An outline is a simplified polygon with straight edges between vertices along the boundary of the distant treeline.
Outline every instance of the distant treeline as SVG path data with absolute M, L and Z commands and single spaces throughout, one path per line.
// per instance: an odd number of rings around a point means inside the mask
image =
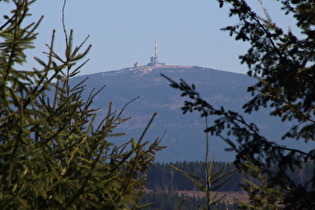
M 185 162 L 167 163 L 157 163 L 150 167 L 148 175 L 148 181 L 147 188 L 152 190 L 156 192 L 175 191 L 186 190 L 190 191 L 193 190 L 198 190 L 194 184 L 180 172 L 172 168 L 171 169 L 171 165 L 175 166 L 175 167 L 193 174 L 205 180 L 206 173 L 205 170 L 205 163 L 201 161 L 199 162 Z M 219 170 L 223 167 L 222 175 L 223 174 L 233 171 L 232 175 L 232 179 L 226 184 L 221 187 L 218 191 L 240 191 L 242 190 L 240 185 L 243 181 L 243 176 L 235 167 L 232 163 L 226 162 L 214 162 L 212 172 L 214 173 Z M 307 183 L 310 179 L 314 169 L 313 163 L 307 163 L 304 167 L 295 169 L 291 174 L 296 183 L 301 184 Z M 226 177 L 222 182 L 226 180 L 229 177 Z
M 152 205 L 146 208 L 143 209 L 148 210 L 174 210 L 179 209 L 180 205 L 181 206 L 181 210 L 187 210 L 198 209 L 198 206 L 202 205 L 206 206 L 206 200 L 205 198 L 201 198 L 191 197 L 184 195 L 178 195 L 177 193 L 171 192 L 152 192 L 145 194 L 141 202 L 144 204 L 153 203 Z M 218 202 L 214 207 L 218 210 L 230 210 L 237 209 L 237 204 L 230 204 L 222 202 Z

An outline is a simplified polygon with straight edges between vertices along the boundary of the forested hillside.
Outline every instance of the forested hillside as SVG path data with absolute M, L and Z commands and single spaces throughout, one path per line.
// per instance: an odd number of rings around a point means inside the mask
M 163 73 L 173 79 L 177 79 L 181 78 L 195 84 L 203 96 L 217 106 L 225 106 L 234 110 L 240 111 L 243 104 L 250 99 L 250 94 L 246 93 L 247 87 L 253 84 L 254 80 L 246 75 L 233 73 L 195 66 L 191 67 L 169 66 L 164 66 L 163 68 L 157 67 L 150 69 L 135 69 L 129 68 L 113 71 L 81 76 L 71 79 L 72 84 L 76 84 L 84 79 L 88 78 L 86 82 L 86 87 L 87 93 L 95 88 L 97 90 L 106 84 L 106 88 L 95 97 L 93 105 L 101 108 L 98 112 L 99 120 L 105 115 L 110 101 L 113 101 L 113 107 L 117 112 L 133 99 L 139 96 L 140 98 L 127 106 L 124 113 L 124 117 L 132 117 L 128 122 L 121 124 L 120 129 L 127 134 L 127 136 L 137 138 L 148 121 L 154 112 L 159 113 L 146 135 L 146 139 L 151 140 L 164 136 L 162 143 L 168 147 L 157 155 L 157 161 L 162 162 L 191 161 L 200 161 L 204 160 L 205 135 L 203 131 L 205 127 L 204 120 L 200 119 L 198 113 L 184 116 L 183 117 L 181 109 L 184 99 L 173 89 L 168 87 L 168 81 L 159 74 Z M 267 115 L 267 110 L 262 110 L 261 112 L 245 117 L 252 121 L 259 119 L 258 126 L 264 135 L 276 139 L 280 139 L 280 134 L 288 125 L 278 120 Z M 228 145 L 215 136 L 210 138 L 210 153 L 215 155 L 217 161 L 232 161 L 235 157 L 233 153 L 224 150 Z M 307 149 L 303 144 L 298 147 Z M 292 142 L 288 144 L 299 144 L 296 142 Z M 276 131 L 271 128 L 277 127 Z M 88 97 L 88 95 L 83 95 L 83 97 Z
M 180 191 L 182 190 L 195 191 L 199 189 L 187 178 L 180 172 L 170 167 L 175 165 L 175 167 L 191 173 L 205 180 L 206 175 L 205 168 L 205 163 L 201 161 L 199 162 L 188 162 L 184 161 L 184 162 L 169 163 L 169 164 L 162 163 L 158 163 L 152 166 L 149 171 L 148 176 L 148 183 L 147 188 L 156 191 Z M 218 162 L 214 162 L 213 167 L 213 173 L 217 171 L 223 167 L 224 169 L 221 173 L 226 173 L 234 171 L 232 175 L 233 177 L 231 181 L 221 187 L 219 191 L 241 191 L 240 184 L 242 181 L 242 177 L 240 173 L 235 168 L 232 163 Z M 227 180 L 230 177 L 226 177 L 218 183 L 215 184 L 218 185 Z
M 183 209 L 196 209 L 198 205 L 207 203 L 204 196 L 192 182 L 180 172 L 170 166 L 174 166 L 195 175 L 205 180 L 206 171 L 205 173 L 205 163 L 201 161 L 190 162 L 184 161 L 185 162 L 167 163 L 157 163 L 150 168 L 147 177 L 147 193 L 142 200 L 143 203 L 155 202 L 152 206 L 147 208 L 148 210 L 157 208 L 159 209 L 168 210 L 178 209 L 184 198 Z M 233 171 L 231 180 L 230 180 L 215 192 L 211 192 L 214 194 L 220 192 L 222 193 L 220 195 L 226 194 L 226 198 L 216 205 L 216 209 L 237 209 L 237 203 L 235 203 L 235 199 L 247 201 L 248 197 L 241 187 L 244 182 L 245 177 L 258 184 L 260 182 L 249 176 L 245 176 L 237 170 L 233 164 L 228 162 L 214 162 L 212 173 L 215 173 L 223 167 L 222 173 L 227 173 Z M 290 173 L 292 178 L 297 184 L 304 184 L 311 179 L 314 168 L 313 163 L 309 163 L 300 168 L 296 168 L 294 173 Z M 214 184 L 218 185 L 228 179 L 227 177 Z
M 197 190 L 196 186 L 180 172 L 170 167 L 173 166 L 193 174 L 201 178 L 205 179 L 206 172 L 205 171 L 205 165 L 203 161 L 195 162 L 191 162 L 183 161 L 185 162 L 167 163 L 157 163 L 152 166 L 149 170 L 147 183 L 147 188 L 158 192 L 173 191 L 179 191 L 183 190 L 192 191 Z M 220 187 L 218 191 L 240 191 L 242 190 L 240 186 L 243 182 L 244 177 L 235 167 L 232 163 L 226 162 L 214 162 L 213 167 L 213 174 L 217 171 L 222 168 L 224 168 L 222 172 L 223 173 L 234 171 L 231 175 L 233 176 L 231 180 L 221 187 Z M 294 174 L 292 171 L 291 176 L 296 183 L 300 184 L 304 184 L 310 180 L 314 167 L 312 163 L 308 163 L 301 168 L 296 168 Z M 228 177 L 224 178 L 217 185 L 225 181 Z

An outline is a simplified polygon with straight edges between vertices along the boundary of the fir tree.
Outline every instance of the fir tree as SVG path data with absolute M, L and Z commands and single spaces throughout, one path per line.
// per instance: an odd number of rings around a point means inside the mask
M 275 1 L 274 4 L 279 3 L 284 15 L 291 15 L 296 24 L 295 33 L 290 29 L 283 29 L 274 22 L 261 1 L 266 18 L 259 16 L 249 5 L 246 0 L 218 0 L 220 7 L 230 5 L 229 15 L 238 17 L 240 23 L 223 28 L 238 40 L 250 43 L 250 47 L 246 53 L 240 56 L 240 61 L 248 66 L 248 75 L 256 78 L 258 83 L 247 88 L 252 94 L 252 99 L 243 106 L 245 112 L 249 114 L 260 109 L 268 107 L 272 116 L 278 117 L 284 122 L 290 122 L 293 126 L 284 133 L 281 140 L 292 141 L 303 141 L 307 142 L 314 141 L 315 136 L 314 111 L 315 100 L 314 45 L 315 35 L 314 31 L 315 17 L 315 5 L 313 0 L 289 0 Z M 183 96 L 187 98 L 182 108 L 184 113 L 195 111 L 201 112 L 201 117 L 217 117 L 205 131 L 218 136 L 230 146 L 226 149 L 236 151 L 235 165 L 245 173 L 250 174 L 263 181 L 264 188 L 258 188 L 254 185 L 249 183 L 245 188 L 251 196 L 253 188 L 259 191 L 255 194 L 264 197 L 269 189 L 274 195 L 280 196 L 277 199 L 266 197 L 264 206 L 278 205 L 279 208 L 298 209 L 312 209 L 315 205 L 314 199 L 315 173 L 313 172 L 311 178 L 303 183 L 296 183 L 290 174 L 307 163 L 314 163 L 315 156 L 313 147 L 308 151 L 303 151 L 299 149 L 280 144 L 280 139 L 268 139 L 261 135 L 259 128 L 255 123 L 247 122 L 242 115 L 232 110 L 227 110 L 223 107 L 215 107 L 201 97 L 194 85 L 190 85 L 183 80 L 177 82 L 164 76 L 171 82 L 171 86 L 180 90 Z M 257 204 L 256 197 L 252 196 L 253 202 Z
M 64 30 L 66 37 L 66 44 L 64 57 L 57 53 L 54 48 L 55 38 L 55 32 L 52 33 L 51 41 L 45 53 L 45 59 L 34 57 L 41 67 L 26 71 L 19 70 L 28 60 L 26 50 L 35 47 L 33 43 L 37 36 L 36 30 L 42 19 L 34 23 L 26 24 L 26 18 L 31 15 L 30 8 L 35 0 L 13 0 L 0 3 L 11 3 L 15 8 L 6 14 L 0 22 L 4 24 L 0 25 L 0 99 L 0 206 L 4 209 L 72 209 L 82 208 L 124 209 L 137 207 L 143 194 L 142 190 L 145 185 L 145 176 L 149 166 L 153 163 L 155 152 L 163 148 L 159 144 L 159 139 L 150 144 L 143 140 L 147 127 L 139 140 L 132 139 L 121 145 L 111 144 L 111 138 L 123 134 L 114 132 L 117 126 L 128 119 L 122 118 L 122 112 L 117 113 L 109 107 L 107 115 L 98 126 L 94 122 L 98 108 L 92 108 L 93 99 L 101 90 L 91 92 L 87 99 L 82 99 L 82 94 L 85 88 L 83 81 L 73 86 L 69 84 L 70 79 L 79 73 L 80 69 L 89 60 L 84 60 L 91 46 L 84 48 L 86 39 L 79 46 L 73 47 L 73 30 L 68 33 Z M 152 116 L 149 126 L 155 115 Z

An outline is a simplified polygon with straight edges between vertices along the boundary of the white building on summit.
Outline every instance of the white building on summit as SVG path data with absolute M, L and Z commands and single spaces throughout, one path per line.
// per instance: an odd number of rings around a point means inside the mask
M 150 62 L 145 66 L 163 66 L 166 64 L 164 63 L 160 63 L 158 60 L 158 44 L 156 39 L 155 41 L 155 52 L 154 56 L 151 56 L 150 58 Z M 139 67 L 142 65 L 138 62 L 137 61 L 134 65 L 135 69 L 137 67 Z

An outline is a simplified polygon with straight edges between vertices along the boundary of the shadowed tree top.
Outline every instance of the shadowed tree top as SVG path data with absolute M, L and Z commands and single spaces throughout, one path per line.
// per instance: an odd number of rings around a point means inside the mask
M 240 61 L 248 66 L 248 75 L 257 78 L 257 83 L 247 88 L 252 94 L 252 99 L 243 106 L 244 110 L 249 114 L 259 109 L 268 107 L 272 116 L 280 117 L 282 121 L 291 121 L 292 127 L 284 133 L 282 139 L 289 141 L 303 140 L 307 142 L 315 140 L 315 54 L 315 4 L 313 0 L 287 0 L 277 1 L 282 10 L 284 15 L 292 15 L 297 26 L 297 35 L 288 29 L 283 29 L 275 23 L 269 15 L 265 18 L 258 16 L 244 0 L 218 0 L 220 7 L 230 5 L 229 16 L 236 16 L 239 20 L 238 24 L 223 28 L 238 40 L 251 43 L 247 53 L 240 56 Z M 275 143 L 275 139 L 268 139 L 261 135 L 258 126 L 254 123 L 247 122 L 242 115 L 234 111 L 227 110 L 223 107 L 216 107 L 204 100 L 196 89 L 195 85 L 190 85 L 183 80 L 177 82 L 163 75 L 171 82 L 171 86 L 182 91 L 182 96 L 187 97 L 182 109 L 184 113 L 188 112 L 197 111 L 201 113 L 201 117 L 213 116 L 217 117 L 205 131 L 218 136 L 230 146 L 227 150 L 232 150 L 236 152 L 235 164 L 241 169 L 262 181 L 262 189 L 247 181 L 249 187 L 245 190 L 258 192 L 262 199 L 252 199 L 254 206 L 270 207 L 281 204 L 288 208 L 299 209 L 308 208 L 315 205 L 311 198 L 314 194 L 315 174 L 303 184 L 297 184 L 291 179 L 290 174 L 297 167 L 303 167 L 304 163 L 315 161 L 315 149 L 311 148 L 307 151 L 302 151 L 298 149 L 280 145 Z M 272 194 L 282 196 L 281 199 L 263 199 L 264 194 L 273 189 Z

